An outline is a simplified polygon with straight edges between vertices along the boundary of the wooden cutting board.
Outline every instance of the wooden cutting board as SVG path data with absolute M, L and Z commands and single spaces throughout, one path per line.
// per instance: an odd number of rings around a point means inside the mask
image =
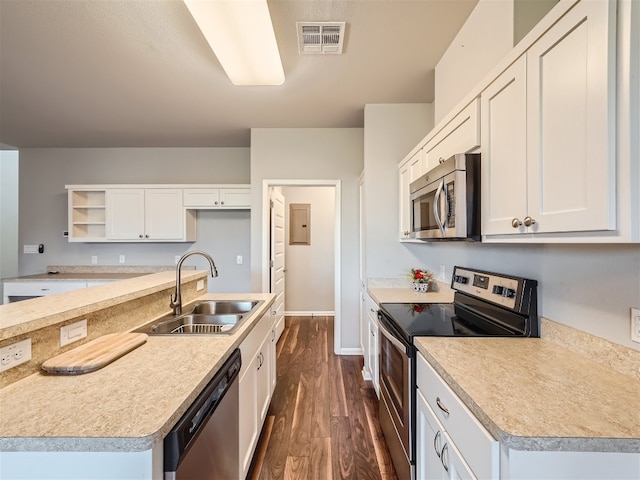
M 104 335 L 78 347 L 45 361 L 42 365 L 42 369 L 50 373 L 72 375 L 83 374 L 97 370 L 107 365 L 113 361 L 138 347 L 146 342 L 148 335 L 143 333 L 131 333 L 125 332 Z

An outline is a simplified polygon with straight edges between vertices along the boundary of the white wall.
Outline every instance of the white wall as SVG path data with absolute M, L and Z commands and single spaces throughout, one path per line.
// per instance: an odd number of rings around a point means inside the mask
M 303 313 L 313 313 L 334 312 L 334 290 L 335 276 L 334 261 L 335 187 L 289 187 L 282 188 L 286 204 L 285 251 L 286 272 L 285 277 L 285 310 L 288 315 L 292 312 Z M 310 245 L 289 245 L 290 226 L 289 205 L 293 203 L 310 204 Z
M 175 256 L 196 249 L 207 251 L 215 259 L 220 276 L 209 281 L 209 291 L 238 292 L 250 292 L 250 211 L 198 212 L 198 240 L 193 243 L 153 243 L 147 244 L 69 243 L 62 233 L 67 230 L 67 201 L 66 184 L 224 183 L 249 184 L 250 157 L 248 148 L 99 148 L 95 149 L 25 149 L 20 151 L 20 172 L 19 245 L 44 243 L 46 252 L 41 255 L 19 254 L 19 273 L 23 275 L 43 273 L 47 265 L 89 265 L 93 255 L 98 256 L 98 265 L 116 265 L 120 254 L 125 255 L 127 265 L 173 265 Z M 206 269 L 206 262 L 198 257 L 191 257 L 184 263 Z M 244 256 L 243 265 L 236 265 L 236 255 Z
M 436 66 L 435 73 L 435 125 L 450 112 L 474 86 L 480 82 L 488 73 L 513 47 L 514 6 L 512 0 L 480 0 Z
M 17 276 L 18 272 L 18 186 L 19 154 L 18 150 L 0 150 L 0 278 Z M 2 286 L 0 282 L 0 298 L 2 295 Z
M 263 199 L 262 185 L 264 179 L 339 180 L 341 197 L 340 210 L 341 250 L 340 254 L 341 270 L 335 274 L 340 283 L 341 304 L 335 315 L 341 326 L 335 334 L 339 342 L 338 351 L 350 353 L 359 349 L 358 255 L 358 179 L 363 166 L 363 129 L 298 129 L 294 128 L 272 129 L 257 129 L 251 130 L 251 174 L 252 196 L 252 240 L 251 244 L 252 284 L 254 291 L 262 291 L 263 278 L 268 271 L 266 258 L 262 256 L 263 234 L 262 203 Z
M 409 255 L 399 242 L 399 197 L 398 164 L 434 126 L 432 104 L 371 104 L 365 106 L 364 156 L 365 174 L 364 186 L 365 192 L 365 277 L 384 278 L 390 272 L 395 272 L 395 265 L 408 263 Z

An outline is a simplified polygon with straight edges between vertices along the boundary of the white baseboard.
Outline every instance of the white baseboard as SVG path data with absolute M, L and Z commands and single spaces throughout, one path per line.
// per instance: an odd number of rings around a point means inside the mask
M 359 347 L 355 347 L 357 348 L 341 348 L 337 354 L 340 355 L 357 355 L 362 356 L 363 354 L 363 350 Z
M 334 311 L 319 311 L 315 312 L 309 311 L 285 311 L 285 316 L 306 316 L 310 317 L 319 316 L 334 316 Z

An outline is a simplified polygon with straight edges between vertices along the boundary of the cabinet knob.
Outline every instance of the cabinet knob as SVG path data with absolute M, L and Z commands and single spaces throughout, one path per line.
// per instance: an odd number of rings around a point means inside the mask
M 140 233 L 139 238 L 143 238 L 143 235 L 141 234 Z
M 145 238 L 149 238 L 149 235 L 147 234 L 146 233 Z
M 532 217 L 528 216 L 527 215 L 524 219 L 524 225 L 528 227 L 529 227 L 536 223 L 536 222 Z
M 224 205 L 224 201 L 221 201 L 220 204 L 223 205 Z
M 522 224 L 522 222 L 517 218 L 513 218 L 511 224 L 513 228 L 517 228 L 521 226 Z
M 218 205 L 219 203 L 220 202 L 216 201 L 215 200 L 214 205 Z
M 441 164 L 445 162 L 445 159 L 442 157 L 441 156 L 438 160 L 439 164 Z

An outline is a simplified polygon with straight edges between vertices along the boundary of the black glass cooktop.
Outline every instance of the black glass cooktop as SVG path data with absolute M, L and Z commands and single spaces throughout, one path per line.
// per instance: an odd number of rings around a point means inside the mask
M 481 337 L 486 336 L 524 336 L 521 330 L 521 325 L 524 319 L 484 304 L 465 306 L 454 303 L 442 304 L 428 304 L 384 303 L 379 306 L 386 317 L 380 320 L 404 338 L 407 342 L 412 343 L 415 336 Z

